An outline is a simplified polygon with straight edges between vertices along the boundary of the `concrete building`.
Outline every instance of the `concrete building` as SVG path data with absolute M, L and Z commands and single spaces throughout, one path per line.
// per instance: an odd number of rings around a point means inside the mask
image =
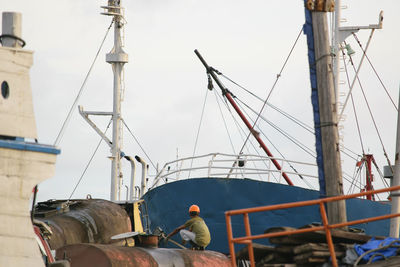
M 37 184 L 53 175 L 55 170 L 56 155 L 61 152 L 54 147 L 37 143 L 37 136 L 30 84 L 29 72 L 33 62 L 33 51 L 23 50 L 24 42 L 21 36 L 21 14 L 8 12 L 4 12 L 3 16 L 0 55 L 0 83 L 1 87 L 0 96 L 0 186 L 0 266 L 44 266 L 37 242 L 36 242 L 30 215 L 30 200 L 33 189 Z

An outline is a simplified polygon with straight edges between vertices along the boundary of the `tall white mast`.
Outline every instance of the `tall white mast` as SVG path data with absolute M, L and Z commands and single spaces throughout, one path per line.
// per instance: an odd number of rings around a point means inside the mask
M 111 157 L 112 161 L 111 176 L 111 186 L 110 199 L 113 201 L 120 199 L 120 189 L 122 177 L 121 170 L 121 165 L 120 161 L 121 157 L 121 146 L 122 142 L 121 127 L 121 75 L 123 70 L 124 64 L 128 62 L 128 55 L 122 50 L 121 31 L 124 25 L 122 10 L 120 4 L 120 0 L 108 0 L 108 7 L 103 7 L 108 11 L 102 14 L 113 16 L 114 22 L 114 46 L 110 53 L 106 54 L 106 61 L 112 65 L 114 75 L 113 90 L 113 110 L 112 114 L 113 130 L 111 149 L 112 156 Z
M 106 11 L 101 14 L 113 17 L 114 29 L 114 46 L 110 52 L 106 56 L 106 62 L 111 64 L 112 66 L 114 76 L 113 89 L 113 112 L 95 111 L 84 111 L 82 106 L 79 106 L 79 111 L 81 115 L 89 124 L 102 138 L 110 147 L 112 164 L 111 173 L 111 181 L 110 200 L 113 201 L 120 200 L 120 194 L 122 182 L 121 162 L 122 131 L 121 118 L 121 93 L 122 75 L 124 64 L 128 62 L 128 54 L 125 53 L 122 48 L 121 31 L 124 26 L 123 8 L 120 5 L 121 0 L 108 0 L 108 6 L 101 6 Z M 107 136 L 103 133 L 89 117 L 89 115 L 106 116 L 112 116 L 113 127 L 112 140 L 109 140 Z

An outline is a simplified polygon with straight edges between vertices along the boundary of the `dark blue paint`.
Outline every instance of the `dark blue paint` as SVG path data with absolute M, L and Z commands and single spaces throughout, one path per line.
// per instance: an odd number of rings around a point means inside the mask
M 173 182 L 160 186 L 148 192 L 144 196 L 148 208 L 151 231 L 159 226 L 167 233 L 181 225 L 188 219 L 188 208 L 193 204 L 199 205 L 201 210 L 200 216 L 204 218 L 210 229 L 212 239 L 208 249 L 228 253 L 228 248 L 224 212 L 230 210 L 314 199 L 319 199 L 319 192 L 315 190 L 304 189 L 299 187 L 267 182 L 263 182 L 247 179 L 205 178 L 197 178 Z M 260 234 L 270 227 L 283 226 L 298 227 L 315 222 L 321 222 L 318 206 L 307 207 L 251 214 L 250 219 L 252 234 Z M 386 214 L 390 213 L 390 205 L 359 199 L 347 201 L 348 220 L 352 220 Z M 358 228 L 363 228 L 369 235 L 387 235 L 389 231 L 389 222 L 383 221 L 381 222 L 357 225 Z M 245 235 L 242 216 L 236 216 L 232 218 L 234 237 Z M 267 244 L 266 240 L 258 240 L 255 242 Z M 174 239 L 180 241 L 178 234 Z
M 18 140 L 0 140 L 0 148 L 6 148 L 18 150 L 30 151 L 46 153 L 51 154 L 60 154 L 61 150 L 56 148 L 53 146 L 34 143 L 30 143 Z
M 312 22 L 312 16 L 310 11 L 306 7 L 305 10 L 305 23 L 303 27 L 303 31 L 307 38 L 308 55 L 310 76 L 311 88 L 311 97 L 313 109 L 314 124 L 316 143 L 317 162 L 318 168 L 318 173 L 320 189 L 320 198 L 326 197 L 325 179 L 323 159 L 322 148 L 322 144 L 320 122 L 319 104 L 317 87 L 316 64 L 314 46 L 314 42 Z M 304 1 L 305 6 L 307 1 Z

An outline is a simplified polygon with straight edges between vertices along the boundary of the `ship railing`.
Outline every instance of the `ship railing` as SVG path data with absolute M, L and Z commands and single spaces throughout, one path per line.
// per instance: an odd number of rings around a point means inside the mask
M 336 267 L 338 266 L 336 255 L 332 239 L 331 230 L 337 228 L 342 228 L 347 226 L 366 223 L 393 218 L 400 216 L 400 213 L 388 214 L 340 223 L 330 224 L 329 225 L 325 207 L 326 203 L 361 197 L 376 194 L 400 190 L 400 186 L 395 186 L 387 188 L 348 195 L 339 196 L 313 200 L 288 203 L 242 209 L 236 210 L 226 211 L 225 214 L 228 242 L 229 249 L 233 267 L 236 267 L 236 258 L 234 244 L 245 244 L 248 248 L 248 254 L 251 266 L 255 267 L 255 262 L 252 242 L 257 239 L 261 239 L 298 234 L 319 231 L 325 231 L 326 238 L 333 266 Z M 254 235 L 251 234 L 249 215 L 250 213 L 263 212 L 269 212 L 275 210 L 303 207 L 314 205 L 319 205 L 322 222 L 322 226 L 270 233 Z M 245 236 L 237 237 L 233 237 L 233 233 L 231 221 L 231 216 L 243 215 L 244 226 L 245 230 Z
M 155 187 L 162 183 L 189 178 L 219 177 L 232 178 L 245 178 L 266 181 L 282 182 L 282 173 L 286 173 L 287 175 L 298 176 L 302 179 L 307 178 L 317 179 L 317 167 L 315 163 L 304 162 L 272 157 L 249 154 L 243 154 L 239 155 L 220 153 L 210 153 L 203 155 L 183 158 L 168 162 L 164 166 L 157 174 L 154 179 L 150 189 Z M 281 170 L 277 170 L 273 165 L 272 160 L 278 161 L 281 166 Z

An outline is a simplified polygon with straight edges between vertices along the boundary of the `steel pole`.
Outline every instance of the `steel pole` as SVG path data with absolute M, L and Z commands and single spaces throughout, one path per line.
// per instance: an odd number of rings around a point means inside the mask
M 113 111 L 112 115 L 113 127 L 113 133 L 111 151 L 112 166 L 111 167 L 111 182 L 110 199 L 113 201 L 120 199 L 120 188 L 122 179 L 121 168 L 121 143 L 122 145 L 121 129 L 121 74 L 123 70 L 124 64 L 128 62 L 128 55 L 122 50 L 121 31 L 124 25 L 122 19 L 122 14 L 120 5 L 120 1 L 109 1 L 109 4 L 114 5 L 108 7 L 109 11 L 113 11 L 110 14 L 114 16 L 114 46 L 110 53 L 106 54 L 106 62 L 110 63 L 112 66 L 114 76 L 113 89 Z
M 111 151 L 112 155 L 112 167 L 111 174 L 112 178 L 111 185 L 111 200 L 114 201 L 118 198 L 120 200 L 119 191 L 120 193 L 119 186 L 120 160 L 120 145 L 119 147 L 120 139 L 120 114 L 121 110 L 120 101 L 120 96 L 122 64 L 118 62 L 114 62 L 112 65 L 114 76 L 114 81 L 113 88 L 114 86 L 113 95 L 113 113 L 112 117 L 113 125 L 113 134 L 112 141 L 113 143 Z M 115 35 L 114 38 L 114 48 L 116 51 L 121 47 L 120 40 L 120 31 L 118 23 L 115 23 L 114 28 Z
M 397 127 L 396 144 L 395 163 L 392 186 L 396 186 L 400 185 L 400 163 L 399 159 L 400 153 L 400 109 L 398 109 Z M 391 203 L 392 201 L 391 212 L 393 214 L 400 213 L 400 200 L 399 195 L 400 191 L 395 191 L 391 193 Z M 399 237 L 399 221 L 400 223 L 399 217 L 396 217 L 391 219 L 390 224 L 390 237 L 397 238 Z M 399 95 L 399 105 L 400 103 L 400 93 Z

